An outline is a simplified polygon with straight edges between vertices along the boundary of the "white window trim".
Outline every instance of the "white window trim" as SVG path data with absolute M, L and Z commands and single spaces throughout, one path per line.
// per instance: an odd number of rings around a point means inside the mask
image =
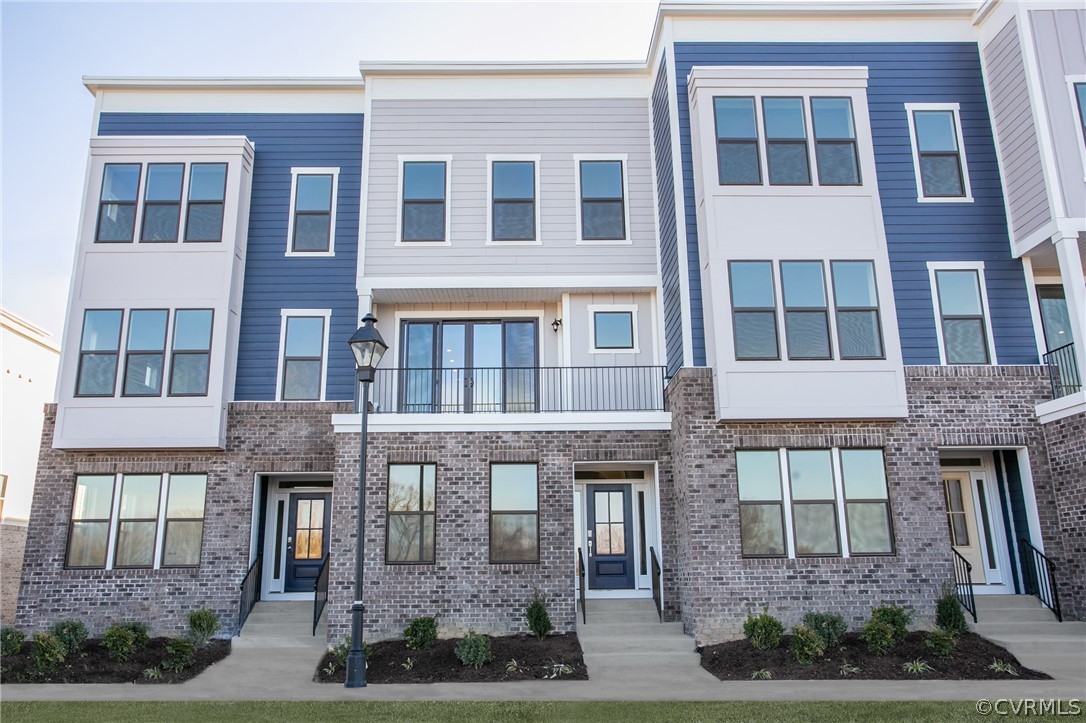
M 573 160 L 575 215 L 575 244 L 580 245 L 632 245 L 632 235 L 630 225 L 630 202 L 628 186 L 628 154 L 573 154 Z M 621 239 L 609 240 L 587 240 L 582 237 L 580 165 L 581 161 L 621 161 L 625 237 Z
M 639 307 L 635 304 L 620 305 L 614 304 L 610 305 L 587 305 L 590 331 L 589 340 L 589 354 L 639 354 L 638 315 Z M 625 349 L 603 348 L 596 348 L 596 312 L 627 312 L 631 313 L 632 337 L 632 348 Z
M 193 473 L 114 473 L 113 478 L 112 507 L 109 522 L 106 557 L 105 570 L 123 569 L 121 570 L 175 569 L 162 565 L 162 555 L 164 551 L 168 496 L 173 474 L 190 474 L 205 477 L 205 497 L 204 518 L 206 522 L 207 508 L 206 490 L 208 473 Z M 120 519 L 120 502 L 124 478 L 128 476 L 156 476 L 160 477 L 159 500 L 157 511 L 155 540 L 153 541 L 154 555 L 151 567 L 129 568 L 117 568 L 115 563 L 116 545 Z M 182 566 L 177 569 L 192 569 L 192 566 Z M 202 538 L 201 540 L 200 551 L 202 559 Z M 71 512 L 69 512 L 69 526 L 71 521 Z M 89 474 L 76 476 L 98 476 Z
M 1075 121 L 1075 133 L 1077 145 L 1079 150 L 1084 172 L 1084 180 L 1086 180 L 1086 139 L 1081 131 L 1081 129 L 1086 119 L 1080 117 L 1077 96 L 1075 92 L 1075 84 L 1086 84 L 1086 75 L 1067 75 L 1065 78 L 1070 100 L 1072 117 Z
M 275 401 L 282 402 L 282 386 L 285 367 L 284 363 L 285 343 L 287 319 L 294 317 L 320 317 L 324 319 L 321 373 L 319 396 L 317 400 L 289 400 L 289 403 L 321 402 L 325 401 L 328 360 L 328 349 L 329 345 L 331 309 L 281 309 L 281 320 L 276 383 Z
M 291 186 L 285 256 L 290 257 L 331 257 L 335 255 L 336 219 L 337 206 L 339 167 L 291 167 Z M 294 224 L 296 213 L 295 203 L 299 176 L 305 175 L 332 175 L 329 233 L 329 247 L 327 251 L 293 251 Z
M 487 162 L 486 185 L 487 202 L 486 215 L 486 245 L 503 246 L 520 246 L 542 245 L 541 226 L 541 195 L 540 191 L 541 155 L 537 154 L 488 154 L 486 158 Z M 494 240 L 493 235 L 493 166 L 496 161 L 529 161 L 534 163 L 534 185 L 535 239 L 530 241 L 520 240 Z
M 986 341 L 989 357 L 989 365 L 994 366 L 998 364 L 994 342 L 994 331 L 992 327 L 990 315 L 983 261 L 960 261 L 956 262 L 931 262 L 927 263 L 940 360 L 940 365 L 947 366 L 945 347 L 942 328 L 942 316 L 939 299 L 936 275 L 936 271 L 976 271 L 978 275 L 978 282 L 980 289 L 982 311 L 985 325 Z
M 956 103 L 905 103 L 905 108 L 910 136 L 910 141 L 917 192 L 917 202 L 922 203 L 972 203 L 974 200 L 972 195 L 966 151 L 960 114 L 960 105 Z M 954 118 L 956 136 L 962 173 L 964 195 L 960 197 L 928 197 L 924 195 L 919 152 L 914 117 L 914 111 L 948 111 L 952 113 Z
M 394 246 L 411 247 L 451 246 L 451 180 L 453 167 L 452 160 L 452 155 L 401 155 L 397 157 L 398 171 L 397 176 L 396 233 Z M 445 162 L 445 241 L 402 241 L 403 207 L 404 164 L 410 162 Z

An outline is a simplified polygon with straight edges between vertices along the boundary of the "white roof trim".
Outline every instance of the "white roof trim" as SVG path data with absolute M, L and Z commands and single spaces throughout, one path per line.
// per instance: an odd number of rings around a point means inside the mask
M 364 88 L 365 82 L 363 78 L 349 77 L 174 77 L 151 76 L 83 76 L 83 84 L 92 93 L 105 89 L 133 89 L 166 88 L 175 89 L 184 88 L 212 90 L 219 89 L 255 89 L 346 90 L 358 91 Z

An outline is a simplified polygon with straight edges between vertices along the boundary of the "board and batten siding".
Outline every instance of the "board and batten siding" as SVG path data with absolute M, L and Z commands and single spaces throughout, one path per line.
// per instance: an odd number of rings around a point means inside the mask
M 1046 189 L 1042 160 L 1037 138 L 1016 20 L 1012 19 L 984 49 L 993 118 L 1004 168 L 1007 199 L 1014 239 L 1023 239 L 1053 219 Z
M 979 50 L 975 43 L 920 42 L 916 43 L 675 43 L 675 54 L 688 250 L 692 270 L 697 267 L 696 221 L 687 80 L 692 66 L 863 66 L 869 68 L 868 99 L 877 175 L 891 268 L 904 364 L 938 364 L 940 360 L 927 261 L 983 261 L 997 356 L 999 364 L 1030 364 L 1038 361 L 1022 263 L 1011 257 L 1002 189 L 980 64 Z M 931 103 L 959 103 L 973 198 L 973 203 L 918 203 L 905 103 Z M 766 233 L 772 233 L 772 219 L 766 219 Z
M 100 135 L 222 135 L 245 136 L 254 144 L 255 152 L 235 392 L 235 400 L 263 401 L 275 400 L 282 308 L 331 309 L 326 400 L 352 400 L 354 393 L 354 363 L 345 341 L 357 328 L 356 260 L 361 179 L 362 114 L 101 113 L 98 131 Z M 286 257 L 292 167 L 339 167 L 334 257 Z
M 671 376 L 683 365 L 683 330 L 680 274 L 672 148 L 672 136 L 668 95 L 668 74 L 666 58 L 658 69 L 651 98 L 653 130 L 653 146 L 655 163 L 659 232 L 661 289 L 663 309 L 663 327 L 667 374 Z
M 457 276 L 501 276 L 657 274 L 647 98 L 623 99 L 454 100 L 373 100 L 369 116 L 370 148 L 364 272 L 366 277 Z M 576 244 L 575 154 L 623 154 L 627 156 L 628 199 L 631 244 Z M 488 154 L 539 154 L 540 245 L 486 243 L 489 202 L 487 194 Z M 451 155 L 450 227 L 451 245 L 418 244 L 396 245 L 400 156 Z

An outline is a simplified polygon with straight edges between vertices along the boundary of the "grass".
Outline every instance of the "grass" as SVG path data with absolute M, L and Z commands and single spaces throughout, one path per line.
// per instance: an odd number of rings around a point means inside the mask
M 594 722 L 602 720 L 687 722 L 708 721 L 763 721 L 793 719 L 820 723 L 824 721 L 937 721 L 949 723 L 980 720 L 972 702 L 611 702 L 406 702 L 7 702 L 0 705 L 0 715 L 5 723 L 18 723 L 22 721 L 69 723 L 73 720 L 152 723 L 184 720 L 244 722 L 294 720 L 390 722 L 411 721 L 577 721 Z

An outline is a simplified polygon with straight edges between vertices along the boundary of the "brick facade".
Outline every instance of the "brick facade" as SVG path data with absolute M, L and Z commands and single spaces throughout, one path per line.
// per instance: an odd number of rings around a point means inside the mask
M 0 526 L 0 624 L 9 625 L 14 623 L 27 533 L 27 529 L 24 525 L 4 524 Z
M 1086 414 L 1080 413 L 1042 426 L 1050 454 L 1053 485 L 1052 489 L 1056 504 L 1056 520 L 1054 525 L 1045 530 L 1045 542 L 1057 536 L 1062 541 L 1062 549 L 1054 551 L 1046 546 L 1046 552 L 1056 562 L 1063 613 L 1066 619 L 1086 620 Z

